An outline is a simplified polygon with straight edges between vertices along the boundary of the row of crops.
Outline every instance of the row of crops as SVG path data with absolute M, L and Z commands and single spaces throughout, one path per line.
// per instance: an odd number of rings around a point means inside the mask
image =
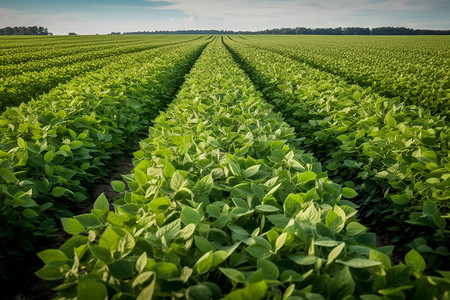
M 103 299 L 114 296 L 118 299 L 182 298 L 195 299 L 255 299 L 265 298 L 286 299 L 341 299 L 359 294 L 363 299 L 409 297 L 420 299 L 435 297 L 449 287 L 448 279 L 424 275 L 425 261 L 416 250 L 409 251 L 405 258 L 406 265 L 392 266 L 388 256 L 393 247 L 376 248 L 374 235 L 355 219 L 357 211 L 349 200 L 357 195 L 353 189 L 341 186 L 330 180 L 315 157 L 301 150 L 294 131 L 262 96 L 220 40 L 216 39 L 204 51 L 194 66 L 173 103 L 156 118 L 148 137 L 140 142 L 141 149 L 135 153 L 133 174 L 125 176 L 128 187 L 119 182 L 113 182 L 116 189 L 125 192 L 114 203 L 112 212 L 104 195 L 97 199 L 90 213 L 62 219 L 64 230 L 73 236 L 58 250 L 50 249 L 38 253 L 45 265 L 36 275 L 48 280 L 64 280 L 56 289 L 58 298 Z
M 38 68 L 48 60 L 48 70 L 54 68 L 53 63 L 68 70 L 88 60 L 104 60 L 105 64 L 79 76 L 72 75 L 43 91 L 25 92 L 27 99 L 6 104 L 1 117 L 0 167 L 1 227 L 0 267 L 3 279 L 11 280 L 24 271 L 16 266 L 26 256 L 38 256 L 44 265 L 35 273 L 50 284 L 59 299 L 149 299 L 153 298 L 220 299 L 447 299 L 450 282 L 448 268 L 449 132 L 445 112 L 439 112 L 442 102 L 429 106 L 405 93 L 393 97 L 376 86 L 368 87 L 344 74 L 303 59 L 305 44 L 282 37 L 145 37 L 128 37 L 112 37 L 92 38 L 80 37 L 77 46 L 70 37 L 59 44 L 52 39 L 11 39 L 0 48 L 5 53 L 26 53 L 27 44 L 48 53 L 60 51 L 47 59 L 31 59 L 19 65 Z M 109 175 L 121 158 L 137 145 L 141 148 L 134 153 L 132 174 L 123 174 L 124 181 L 112 181 L 112 187 L 121 194 L 115 200 L 100 196 L 93 205 L 88 204 L 93 187 Z M 375 231 L 388 231 L 393 246 L 377 246 Z M 61 240 L 59 227 L 66 232 L 62 246 L 41 251 L 48 241 Z M 72 216 L 82 206 L 92 206 L 91 212 Z M 390 261 L 393 251 L 401 255 L 401 263 Z M 372 69 L 372 73 L 381 77 L 382 71 Z M 398 51 L 391 49 L 394 59 Z M 21 77 L 11 73 L 8 78 Z
M 100 48 L 95 42 L 87 46 L 74 47 L 66 44 L 66 48 L 56 50 L 51 47 L 47 47 L 40 51 L 32 51 L 36 57 L 27 52 L 14 55 L 6 54 L 0 57 L 1 66 L 0 71 L 2 75 L 0 79 L 0 111 L 2 111 L 8 106 L 16 106 L 50 90 L 59 84 L 90 71 L 98 70 L 110 64 L 123 58 L 128 58 L 130 54 L 137 53 L 150 49 L 168 45 L 182 43 L 197 39 L 198 37 L 190 37 L 150 41 L 147 40 L 115 44 L 113 39 L 107 44 L 102 43 Z
M 407 104 L 398 98 L 386 98 L 373 93 L 371 89 L 349 84 L 342 79 L 275 52 L 253 48 L 244 43 L 233 42 L 229 40 L 227 44 L 264 93 L 296 129 L 297 136 L 302 139 L 302 146 L 321 160 L 334 180 L 357 191 L 360 195 L 356 201 L 361 207 L 362 216 L 367 224 L 376 225 L 394 235 L 393 240 L 400 244 L 415 243 L 409 246 L 430 254 L 433 263 L 444 263 L 450 249 L 446 219 L 449 212 L 450 186 L 450 159 L 449 155 L 450 125 L 444 116 L 432 114 L 430 110 Z
M 450 45 L 450 40 L 444 36 L 420 37 L 386 37 L 370 38 L 358 36 L 344 38 L 312 36 L 282 37 L 272 36 L 274 37 L 245 37 L 245 43 L 259 48 L 268 49 L 290 57 L 322 70 L 341 76 L 349 82 L 372 88 L 376 92 L 389 97 L 400 97 L 402 101 L 430 109 L 433 113 L 449 115 L 450 91 L 450 77 L 449 73 L 450 57 L 449 49 Z M 243 38 L 234 38 L 238 41 L 243 41 Z
M 89 196 L 89 190 L 100 180 L 105 177 L 121 156 L 137 143 L 138 136 L 147 130 L 149 123 L 172 98 L 183 81 L 183 77 L 200 53 L 206 42 L 202 39 L 194 42 L 162 47 L 121 56 L 100 70 L 77 77 L 65 84 L 61 84 L 50 92 L 18 107 L 8 108 L 0 117 L 1 136 L 0 153 L 1 162 L 0 167 L 0 211 L 2 215 L 0 229 L 2 237 L 0 255 L 9 260 L 1 259 L 2 277 L 11 277 L 8 269 L 23 258 L 23 251 L 33 251 L 43 243 L 42 237 L 52 237 L 58 229 L 56 220 L 61 216 L 71 216 L 71 211 Z

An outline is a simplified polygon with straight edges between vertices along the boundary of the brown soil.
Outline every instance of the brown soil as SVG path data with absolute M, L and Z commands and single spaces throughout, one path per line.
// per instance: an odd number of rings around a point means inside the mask
M 380 247 L 394 245 L 395 247 L 394 243 L 388 235 L 378 232 L 376 232 L 376 247 Z M 396 265 L 403 261 L 403 256 L 397 252 L 396 252 L 394 247 L 394 249 L 391 256 L 390 255 L 391 264 Z

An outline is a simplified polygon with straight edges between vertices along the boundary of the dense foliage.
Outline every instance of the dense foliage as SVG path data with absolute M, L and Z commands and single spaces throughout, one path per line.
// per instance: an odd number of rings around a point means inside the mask
M 442 257 L 447 257 L 450 246 L 448 242 L 448 226 L 445 218 L 449 212 L 450 182 L 449 157 L 450 127 L 445 118 L 431 115 L 429 111 L 403 103 L 398 99 L 390 99 L 381 97 L 370 90 L 354 85 L 350 85 L 338 78 L 278 54 L 267 51 L 254 49 L 245 45 L 228 41 L 229 45 L 242 64 L 266 95 L 296 129 L 297 134 L 302 140 L 302 146 L 314 153 L 326 166 L 333 178 L 343 184 L 356 189 L 360 194 L 359 201 L 367 224 L 377 225 L 393 232 L 395 241 L 402 239 L 403 245 L 415 239 L 419 243 L 411 246 L 438 255 L 436 263 L 442 263 Z M 419 242 L 419 233 L 426 237 L 433 249 L 423 247 L 423 242 Z M 381 226 L 380 218 L 386 218 L 385 222 Z
M 375 236 L 355 219 L 356 206 L 347 200 L 358 195 L 353 189 L 333 183 L 313 156 L 300 150 L 294 132 L 262 97 L 218 39 L 204 50 L 172 105 L 156 119 L 148 138 L 140 142 L 141 149 L 135 153 L 133 173 L 125 176 L 128 188 L 121 182 L 112 182 L 115 189 L 124 192 L 121 198 L 115 201 L 111 212 L 107 198 L 100 195 L 90 213 L 61 220 L 66 232 L 73 235 L 59 250 L 49 249 L 37 254 L 46 265 L 35 274 L 47 280 L 63 280 L 56 288 L 58 298 L 73 299 L 148 299 L 152 298 L 225 299 L 352 299 L 356 296 L 366 299 L 394 299 L 398 298 L 435 299 L 450 287 L 449 274 L 442 272 L 443 277 L 432 277 L 423 274 L 425 263 L 418 251 L 412 250 L 405 257 L 406 264 L 392 266 L 388 256 L 393 247 L 375 248 Z
M 252 46 L 270 50 L 306 63 L 315 68 L 341 76 L 350 82 L 369 87 L 375 91 L 389 97 L 400 97 L 402 102 L 414 104 L 430 109 L 433 113 L 449 115 L 450 109 L 450 71 L 448 67 L 450 63 L 450 38 L 441 36 L 436 37 L 321 37 L 246 37 L 245 43 Z M 241 38 L 233 40 L 245 42 Z
M 122 45 L 114 45 L 108 48 L 97 51 L 95 51 L 96 44 L 94 43 L 88 46 L 78 47 L 72 47 L 68 45 L 64 48 L 56 50 L 52 48 L 46 47 L 38 52 L 36 48 L 31 54 L 29 51 L 21 52 L 17 52 L 12 55 L 6 54 L 0 56 L 0 61 L 3 65 L 0 69 L 2 76 L 0 79 L 0 111 L 2 111 L 8 106 L 16 106 L 48 91 L 59 84 L 67 81 L 76 76 L 81 75 L 87 72 L 97 70 L 123 58 L 127 57 L 133 53 L 138 53 L 153 48 L 190 41 L 193 39 L 188 37 L 180 40 L 173 39 L 150 41 L 146 40 L 136 43 L 126 43 Z
M 449 251 L 450 145 L 448 114 L 448 66 L 449 55 L 446 37 L 337 37 L 163 36 L 116 36 L 2 37 L 0 47 L 1 95 L 0 138 L 0 280 L 8 280 L 13 294 L 17 283 L 27 284 L 26 270 L 33 270 L 54 289 L 56 299 L 294 299 L 450 299 Z M 110 184 L 119 195 L 108 200 L 103 194 L 93 203 L 93 190 L 127 155 L 139 148 L 133 158 L 134 170 Z M 394 243 L 387 246 L 373 231 Z
M 43 35 L 47 36 L 52 34 L 48 32 L 48 29 L 41 26 L 21 26 L 9 27 L 9 26 L 4 28 L 0 28 L 0 35 Z
M 206 43 L 201 40 L 180 46 L 169 46 L 122 57 L 100 71 L 77 78 L 26 104 L 13 108 L 8 108 L 0 117 L 0 174 L 0 211 L 1 217 L 0 226 L 1 242 L 0 257 L 9 257 L 0 264 L 2 276 L 9 276 L 13 270 L 9 268 L 14 265 L 16 255 L 19 260 L 24 251 L 33 251 L 38 244 L 43 242 L 40 237 L 51 236 L 57 229 L 55 218 L 71 215 L 70 209 L 78 205 L 88 197 L 88 188 L 106 176 L 116 160 L 121 155 L 137 142 L 138 134 L 147 129 L 150 122 L 175 94 L 182 81 L 183 76 L 189 69 Z

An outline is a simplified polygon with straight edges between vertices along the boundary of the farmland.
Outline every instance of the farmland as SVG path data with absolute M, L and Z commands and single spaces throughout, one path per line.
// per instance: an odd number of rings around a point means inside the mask
M 450 299 L 449 265 L 450 131 L 448 118 L 450 95 L 450 39 L 445 37 L 162 36 L 130 36 L 2 38 L 0 46 L 0 146 L 1 280 L 11 282 L 22 276 L 24 264 L 32 263 L 36 276 L 48 282 L 55 298 L 66 299 L 222 299 Z M 122 175 L 123 180 L 108 180 L 122 159 L 132 153 L 134 169 Z M 115 198 L 92 197 L 95 187 L 106 180 L 118 194 Z M 380 244 L 380 236 L 389 242 Z

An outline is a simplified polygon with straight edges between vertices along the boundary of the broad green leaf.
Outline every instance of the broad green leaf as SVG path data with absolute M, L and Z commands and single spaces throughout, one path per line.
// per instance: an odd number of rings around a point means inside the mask
M 86 231 L 85 230 L 84 226 L 77 220 L 72 218 L 61 218 L 61 220 L 63 227 L 64 231 L 68 232 L 67 233 L 75 235 Z
M 405 259 L 405 263 L 409 266 L 416 270 L 420 273 L 424 271 L 426 267 L 426 263 L 422 256 L 414 249 L 412 249 L 406 254 Z
M 202 274 L 208 271 L 213 265 L 213 251 L 210 251 L 206 253 L 201 257 L 199 258 L 195 264 L 195 270 L 196 270 L 198 274 Z
M 277 212 L 281 210 L 275 206 L 262 204 L 263 205 L 257 205 L 255 208 L 256 211 L 261 212 Z
M 346 187 L 345 186 L 342 190 L 342 195 L 345 197 L 350 199 L 355 197 L 359 194 L 357 192 L 350 188 Z
M 236 282 L 240 283 L 244 283 L 245 281 L 245 277 L 242 272 L 232 268 L 219 268 L 221 272 L 227 276 L 230 279 Z
M 373 261 L 368 259 L 360 258 L 354 258 L 347 261 L 337 260 L 335 261 L 337 262 L 353 268 L 367 268 L 381 264 L 381 262 L 377 261 Z
M 304 183 L 306 183 L 312 180 L 315 180 L 317 175 L 313 172 L 311 171 L 307 171 L 303 173 L 300 173 L 299 178 L 299 182 Z
M 310 255 L 307 256 L 303 255 L 288 255 L 288 258 L 295 262 L 296 264 L 303 265 L 310 265 L 315 264 L 318 259 L 318 257 Z
M 191 207 L 187 206 L 186 206 L 182 209 L 181 214 L 181 216 L 180 217 L 183 224 L 186 225 L 193 223 L 194 224 L 198 224 L 202 219 L 202 217 L 199 212 Z
M 56 186 L 58 187 L 54 187 L 52 191 L 52 195 L 55 197 L 59 197 L 63 196 L 66 192 L 66 189 L 62 187 Z
M 158 278 L 166 280 L 174 280 L 179 279 L 180 275 L 180 272 L 176 265 L 172 263 L 166 262 L 161 262 L 157 263 L 152 266 L 152 270 L 156 273 Z
M 258 259 L 257 260 L 257 265 L 256 265 L 258 269 L 262 269 L 265 279 L 272 280 L 277 280 L 279 276 L 279 271 L 277 266 L 273 263 L 265 259 L 260 258 Z
M 335 259 L 339 257 L 340 254 L 345 247 L 345 243 L 343 242 L 331 250 L 329 254 L 328 253 L 327 263 L 326 263 L 327 265 L 332 263 Z
M 107 210 L 109 210 L 109 203 L 105 195 L 102 193 L 96 200 L 94 204 L 94 209 Z
M 170 182 L 170 186 L 172 190 L 176 192 L 186 185 L 186 181 L 182 175 L 179 171 L 175 171 L 173 175 Z
M 62 261 L 64 262 L 68 260 L 68 259 L 65 254 L 61 251 L 56 249 L 48 249 L 43 251 L 42 251 L 37 254 L 40 259 L 46 264 L 50 264 L 52 262 L 58 261 Z
M 245 178 L 249 178 L 255 175 L 259 170 L 261 165 L 255 165 L 250 167 L 245 170 L 244 169 L 243 176 Z
M 286 241 L 287 235 L 287 233 L 285 232 L 281 234 L 277 239 L 275 245 L 276 250 L 274 251 L 277 251 L 282 248 Z
M 259 300 L 264 298 L 266 294 L 268 287 L 265 281 L 259 281 L 259 282 L 247 284 L 244 288 L 239 289 L 235 290 L 227 295 L 223 300 L 246 300 L 250 299 L 255 300 Z
M 146 184 L 147 182 L 147 176 L 142 170 L 136 169 L 135 169 L 134 173 L 136 181 L 139 185 L 140 186 L 142 186 Z
M 158 214 L 165 213 L 169 208 L 172 204 L 172 202 L 166 197 L 159 197 L 161 198 L 157 198 L 151 201 L 149 204 L 150 209 L 156 214 Z
M 355 283 L 351 275 L 350 271 L 348 267 L 344 267 L 341 271 L 336 274 L 328 283 L 326 287 L 328 295 L 328 299 L 336 299 L 334 300 L 344 299 L 345 297 L 353 294 L 355 287 Z
M 388 256 L 381 252 L 373 249 L 371 249 L 369 257 L 369 259 L 373 261 L 377 261 L 381 262 L 384 268 L 385 269 L 387 270 L 391 268 L 391 262 Z
M 120 259 L 120 260 L 113 261 L 112 263 L 108 264 L 108 267 L 110 274 L 118 279 L 123 280 L 130 278 L 133 274 L 135 267 L 134 269 L 134 264 L 129 260 L 124 259 Z
M 121 192 L 125 191 L 125 183 L 121 181 L 113 181 L 112 180 L 111 185 L 114 190 L 115 191 L 120 193 Z
M 26 208 L 22 213 L 23 216 L 29 219 L 34 218 L 39 216 L 39 215 L 35 210 L 28 208 Z

